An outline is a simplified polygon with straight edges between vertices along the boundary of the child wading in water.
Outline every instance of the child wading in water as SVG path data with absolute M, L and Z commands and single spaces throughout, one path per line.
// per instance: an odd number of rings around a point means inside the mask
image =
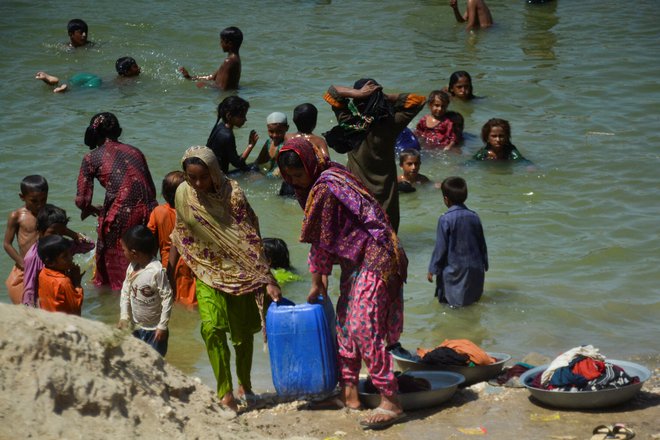
M 21 303 L 24 290 L 24 257 L 33 244 L 38 240 L 37 223 L 37 216 L 42 207 L 46 205 L 48 194 L 48 184 L 45 178 L 39 175 L 30 175 L 21 180 L 19 196 L 24 205 L 9 214 L 3 242 L 4 249 L 15 263 L 5 283 L 11 301 L 15 304 Z M 12 245 L 15 238 L 18 245 L 18 250 Z
M 486 145 L 474 155 L 474 160 L 526 160 L 511 142 L 511 130 L 509 122 L 505 120 L 497 118 L 492 118 L 486 122 L 482 128 L 481 135 L 482 140 Z
M 450 5 L 453 10 L 455 19 L 460 23 L 466 22 L 466 31 L 469 31 L 480 28 L 487 28 L 493 25 L 493 21 L 492 16 L 490 11 L 484 0 L 467 0 L 467 4 L 465 13 L 461 14 L 459 9 L 457 0 L 450 0 Z
M 467 198 L 468 193 L 466 181 L 459 177 L 448 177 L 441 183 L 441 188 L 445 205 L 450 209 L 438 219 L 436 242 L 429 267 L 427 278 L 429 282 L 433 282 L 433 275 L 437 276 L 435 293 L 439 302 L 448 304 L 452 307 L 467 306 L 479 300 L 483 292 L 485 272 L 488 268 L 487 249 L 482 226 L 478 215 L 466 207 L 464 203 Z
M 426 176 L 419 173 L 421 166 L 421 156 L 418 150 L 412 149 L 405 149 L 399 155 L 399 161 L 403 174 L 398 177 L 398 188 L 400 192 L 415 192 L 415 185 L 429 183 L 430 181 Z
M 74 239 L 71 249 L 72 254 L 76 254 L 89 252 L 95 247 L 94 242 L 81 234 L 77 234 L 66 227 L 69 220 L 64 210 L 51 204 L 46 204 L 39 212 L 37 216 L 37 230 L 40 238 L 56 234 L 57 235 L 68 236 Z M 44 268 L 44 262 L 39 258 L 38 251 L 38 241 L 29 249 L 24 257 L 25 266 L 24 277 L 24 290 L 22 298 L 22 304 L 36 308 L 39 307 L 38 300 L 38 279 L 40 271 Z
M 431 113 L 421 118 L 417 125 L 415 134 L 421 142 L 423 148 L 432 149 L 442 149 L 446 151 L 451 149 L 456 145 L 457 137 L 455 132 L 453 120 L 447 114 L 450 98 L 447 93 L 439 90 L 436 90 L 431 92 L 428 98 L 428 103 Z
M 53 312 L 61 312 L 80 316 L 84 294 L 81 284 L 82 275 L 78 266 L 73 263 L 71 248 L 73 242 L 57 234 L 41 238 L 38 243 L 38 254 L 45 266 L 38 275 L 38 288 L 39 302 L 41 309 Z
M 190 147 L 185 153 L 182 160 L 186 181 L 177 188 L 175 200 L 177 222 L 171 237 L 173 246 L 170 251 L 170 266 L 180 255 L 196 276 L 198 308 L 201 320 L 201 332 L 217 382 L 217 392 L 223 404 L 232 410 L 237 411 L 238 403 L 234 395 L 230 367 L 230 351 L 225 337 L 228 332 L 236 353 L 236 371 L 239 386 L 238 397 L 248 402 L 255 398 L 251 384 L 251 371 L 253 351 L 253 334 L 259 331 L 263 324 L 266 293 L 276 302 L 281 296 L 280 289 L 271 273 L 269 263 L 265 257 L 257 218 L 236 181 L 228 179 L 221 171 L 214 153 L 207 147 Z
M 172 171 L 163 178 L 161 193 L 166 202 L 158 206 L 151 212 L 147 226 L 157 238 L 162 266 L 167 269 L 170 278 L 176 301 L 188 306 L 192 306 L 197 304 L 195 293 L 195 276 L 180 257 L 173 267 L 168 267 L 171 244 L 170 235 L 174 228 L 176 222 L 175 199 L 175 194 L 178 187 L 185 179 L 183 171 Z
M 120 320 L 118 324 L 118 328 L 126 328 L 130 324 L 136 327 L 132 335 L 152 346 L 162 356 L 166 355 L 168 347 L 168 324 L 170 317 L 173 299 L 166 272 L 156 255 L 158 244 L 154 235 L 148 228 L 142 225 L 137 225 L 125 232 L 121 239 L 121 243 L 125 257 L 130 263 L 127 269 L 120 297 Z
M 243 35 L 239 28 L 235 27 L 229 27 L 222 30 L 220 34 L 220 45 L 223 51 L 228 55 L 218 69 L 213 74 L 207 75 L 190 75 L 185 67 L 180 67 L 179 70 L 186 79 L 193 80 L 202 80 L 213 81 L 216 86 L 223 90 L 231 90 L 238 89 L 241 73 L 241 60 L 239 54 L 239 50 L 243 40 Z
M 267 175 L 279 176 L 279 170 L 277 166 L 276 159 L 280 149 L 284 143 L 286 133 L 289 127 L 286 115 L 280 112 L 274 112 L 267 116 L 267 130 L 269 139 L 264 144 L 254 164 L 259 168 L 261 172 Z
M 462 100 L 471 100 L 477 98 L 473 93 L 473 86 L 470 74 L 466 71 L 456 71 L 451 74 L 447 88 L 443 90 L 448 92 L 452 98 L 456 98 Z
M 233 131 L 234 127 L 241 128 L 247 120 L 247 114 L 249 107 L 249 102 L 237 96 L 231 96 L 226 98 L 218 105 L 216 122 L 210 134 L 206 144 L 215 154 L 222 172 L 227 175 L 230 164 L 241 171 L 249 171 L 251 167 L 245 163 L 259 138 L 255 130 L 251 130 L 248 141 L 248 144 L 243 153 L 239 156 L 237 152 L 236 140 Z

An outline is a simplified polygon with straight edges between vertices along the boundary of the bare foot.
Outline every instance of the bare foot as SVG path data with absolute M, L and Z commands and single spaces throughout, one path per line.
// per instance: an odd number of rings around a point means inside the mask
M 53 89 L 53 92 L 56 93 L 62 93 L 67 91 L 68 90 L 68 86 L 67 84 L 63 84 Z
M 229 392 L 225 394 L 221 400 L 221 403 L 226 407 L 236 413 L 238 412 L 238 404 L 234 396 L 232 391 L 229 391 Z
M 52 85 L 57 85 L 59 82 L 59 78 L 42 71 L 40 71 L 35 74 L 35 79 L 41 80 L 47 84 Z
M 356 384 L 345 384 L 343 390 L 343 396 L 342 400 L 348 408 L 353 409 L 360 409 L 361 405 Z

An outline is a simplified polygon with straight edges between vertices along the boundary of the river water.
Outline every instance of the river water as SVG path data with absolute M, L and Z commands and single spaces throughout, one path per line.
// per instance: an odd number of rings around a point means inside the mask
M 430 187 L 401 196 L 402 220 L 399 235 L 410 259 L 409 280 L 405 288 L 405 329 L 401 342 L 408 348 L 435 346 L 445 338 L 469 338 L 489 350 L 509 353 L 517 360 L 532 350 L 552 357 L 575 345 L 591 343 L 607 356 L 658 363 L 660 294 L 659 178 L 660 52 L 656 2 L 560 1 L 533 7 L 522 1 L 489 0 L 496 25 L 487 31 L 469 35 L 456 23 L 446 1 L 329 1 L 197 2 L 149 1 L 79 2 L 64 0 L 56 2 L 3 1 L 0 5 L 0 34 L 2 38 L 0 140 L 0 207 L 4 217 L 19 206 L 18 184 L 25 175 L 39 173 L 50 181 L 49 201 L 68 210 L 72 228 L 95 237 L 94 220 L 81 222 L 73 201 L 80 160 L 88 150 L 81 141 L 90 117 L 101 110 L 115 112 L 123 127 L 122 141 L 139 147 L 146 155 L 157 186 L 168 171 L 178 168 L 184 148 L 205 142 L 215 120 L 215 107 L 227 93 L 199 88 L 177 75 L 176 67 L 183 64 L 194 74 L 212 73 L 222 60 L 218 31 L 233 24 L 243 29 L 241 95 L 252 104 L 245 128 L 235 131 L 240 149 L 246 144 L 249 129 L 256 129 L 265 141 L 265 117 L 274 110 L 290 114 L 297 103 L 312 102 L 320 109 L 318 133 L 335 125 L 332 113 L 321 97 L 330 84 L 349 85 L 362 76 L 374 77 L 390 92 L 428 93 L 446 85 L 451 71 L 468 70 L 473 76 L 475 93 L 484 99 L 449 106 L 465 116 L 466 142 L 460 154 L 424 154 L 422 172 L 436 182 L 449 175 L 463 175 L 469 185 L 468 205 L 482 217 L 491 262 L 481 303 L 463 310 L 449 310 L 438 305 L 425 275 L 434 243 L 437 218 L 445 211 L 440 192 Z M 295 301 L 303 301 L 307 292 L 306 246 L 297 242 L 302 212 L 294 201 L 277 198 L 278 181 L 249 176 L 239 180 L 260 220 L 263 235 L 281 237 L 289 243 L 293 263 L 306 281 L 287 286 L 284 293 Z M 178 306 L 173 311 L 168 361 L 215 387 L 201 339 L 197 313 Z M 487 166 L 469 163 L 469 158 L 481 145 L 480 128 L 491 116 L 510 120 L 515 145 L 536 167 Z M 33 76 L 40 69 L 65 79 L 79 72 L 93 72 L 104 79 L 101 89 L 75 89 L 58 96 Z M 88 282 L 82 316 L 112 324 L 118 319 L 118 295 L 97 290 Z M 76 16 L 88 21 L 93 48 L 66 51 L 66 21 Z M 268 355 L 255 343 L 254 385 L 257 391 L 272 390 Z M 113 62 L 126 54 L 135 57 L 144 71 L 137 81 L 117 82 Z M 10 259 L 0 258 L 0 274 L 10 272 Z M 103 191 L 97 183 L 95 200 L 102 201 Z M 338 273 L 334 274 L 331 290 L 336 296 Z

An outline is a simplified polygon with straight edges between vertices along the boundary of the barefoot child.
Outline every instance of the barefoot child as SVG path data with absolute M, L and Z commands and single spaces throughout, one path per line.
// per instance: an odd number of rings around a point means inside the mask
M 456 0 L 450 0 L 450 5 L 452 8 L 457 22 L 461 23 L 466 22 L 466 31 L 469 31 L 480 28 L 488 28 L 494 23 L 489 9 L 484 0 L 467 0 L 467 4 L 465 13 L 461 14 Z
M 95 246 L 93 241 L 81 234 L 77 234 L 66 227 L 69 220 L 64 210 L 51 204 L 46 204 L 39 212 L 37 216 L 37 230 L 40 238 L 56 234 L 56 235 L 67 236 L 74 240 L 71 249 L 71 254 L 85 253 L 91 251 Z M 38 277 L 40 272 L 44 266 L 44 262 L 39 258 L 38 251 L 38 242 L 36 242 L 27 252 L 24 258 L 25 265 L 24 272 L 24 292 L 22 298 L 22 304 L 28 306 L 38 308 Z
M 429 183 L 430 181 L 426 176 L 419 173 L 419 169 L 421 168 L 421 156 L 418 150 L 412 149 L 405 149 L 399 155 L 399 161 L 403 174 L 398 177 L 399 191 L 402 192 L 415 192 L 415 185 Z
M 61 312 L 80 316 L 84 294 L 81 284 L 82 275 L 78 266 L 73 263 L 71 248 L 72 241 L 59 235 L 55 234 L 41 238 L 38 243 L 38 254 L 45 266 L 39 273 L 38 282 L 38 287 L 39 302 L 41 309 L 53 312 Z
M 246 164 L 246 160 L 256 144 L 259 138 L 255 130 L 251 131 L 249 137 L 247 146 L 243 153 L 239 156 L 237 152 L 236 140 L 233 132 L 234 127 L 241 128 L 247 120 L 247 114 L 249 107 L 249 103 L 245 100 L 237 96 L 229 96 L 222 101 L 218 106 L 217 113 L 217 120 L 207 141 L 207 147 L 211 149 L 215 154 L 222 172 L 226 174 L 229 172 L 229 165 L 232 165 L 240 171 L 250 171 L 250 166 Z
M 437 275 L 435 295 L 440 303 L 448 304 L 452 307 L 467 306 L 479 300 L 482 295 L 485 273 L 488 269 L 488 260 L 486 244 L 481 223 L 477 214 L 466 207 L 464 203 L 467 198 L 468 193 L 466 181 L 459 177 L 448 177 L 441 183 L 441 188 L 445 205 L 450 209 L 438 219 L 436 242 L 429 266 L 427 278 L 429 282 L 433 282 L 433 276 Z
M 453 124 L 453 120 L 446 114 L 449 105 L 450 99 L 449 95 L 445 92 L 438 90 L 433 90 L 428 97 L 428 103 L 431 113 L 421 118 L 416 127 L 415 134 L 420 141 L 422 148 L 433 149 L 451 150 L 456 144 L 456 135 Z
M 29 249 L 38 239 L 37 226 L 37 215 L 39 211 L 46 203 L 48 195 L 48 184 L 45 178 L 39 175 L 31 175 L 26 177 L 21 181 L 19 198 L 24 202 L 23 206 L 10 213 L 7 222 L 3 245 L 6 252 L 14 261 L 14 265 L 5 283 L 12 303 L 19 304 L 22 299 L 24 288 L 23 280 L 25 263 L 24 257 Z M 13 243 L 16 238 L 18 249 L 14 248 Z
M 188 306 L 193 306 L 197 304 L 195 293 L 195 278 L 192 272 L 180 257 L 172 268 L 168 267 L 171 244 L 170 236 L 176 222 L 175 199 L 176 188 L 185 180 L 183 172 L 179 171 L 172 171 L 165 176 L 162 183 L 162 196 L 167 202 L 156 207 L 151 213 L 147 226 L 157 238 L 162 265 L 167 271 L 176 301 Z
M 497 118 L 492 118 L 482 127 L 481 136 L 483 141 L 486 145 L 474 155 L 474 160 L 497 160 L 501 161 L 514 160 L 526 160 L 511 142 L 511 130 L 509 122 L 505 120 Z
M 264 144 L 255 162 L 256 165 L 262 173 L 272 176 L 279 176 L 279 170 L 277 166 L 276 159 L 280 149 L 284 142 L 287 131 L 289 127 L 286 115 L 280 112 L 274 112 L 267 116 L 267 130 L 269 139 Z
M 220 44 L 223 51 L 227 53 L 227 56 L 215 73 L 208 75 L 190 75 L 185 67 L 180 67 L 179 70 L 182 74 L 184 78 L 191 80 L 199 80 L 214 81 L 215 86 L 223 90 L 238 90 L 241 72 L 241 62 L 239 54 L 239 50 L 243 40 L 243 35 L 239 28 L 235 27 L 229 27 L 222 30 L 220 34 Z
M 170 317 L 173 299 L 171 290 L 165 270 L 156 257 L 157 245 L 156 238 L 148 228 L 142 225 L 137 225 L 126 231 L 122 237 L 121 242 L 125 257 L 130 262 L 121 292 L 120 303 L 120 320 L 118 324 L 119 328 L 135 327 L 132 335 L 152 346 L 162 357 L 166 355 L 168 347 L 168 324 Z

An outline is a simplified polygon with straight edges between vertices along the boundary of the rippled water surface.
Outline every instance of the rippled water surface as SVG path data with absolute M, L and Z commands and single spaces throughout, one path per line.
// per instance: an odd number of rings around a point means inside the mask
M 656 2 L 559 1 L 549 5 L 529 6 L 522 1 L 489 0 L 497 24 L 488 31 L 468 35 L 454 20 L 446 1 L 316 1 L 214 2 L 130 1 L 81 3 L 67 0 L 56 2 L 3 1 L 0 5 L 0 34 L 2 38 L 0 140 L 0 206 L 5 217 L 20 204 L 17 185 L 26 174 L 42 173 L 50 182 L 49 201 L 68 210 L 73 228 L 95 237 L 93 220 L 81 222 L 73 202 L 78 167 L 87 149 L 81 142 L 90 116 L 100 111 L 116 112 L 124 129 L 122 140 L 138 147 L 146 154 L 158 188 L 165 173 L 176 168 L 186 146 L 204 143 L 215 120 L 215 106 L 225 95 L 217 90 L 201 89 L 179 77 L 175 68 L 184 64 L 194 73 L 211 73 L 223 59 L 218 43 L 218 30 L 235 24 L 245 33 L 241 95 L 252 103 L 245 128 L 235 131 L 241 148 L 253 127 L 266 139 L 265 118 L 272 110 L 290 113 L 297 103 L 312 102 L 320 109 L 318 133 L 334 125 L 333 115 L 321 97 L 330 84 L 348 85 L 362 76 L 374 77 L 390 92 L 410 91 L 424 94 L 446 85 L 452 70 L 470 71 L 479 100 L 450 106 L 464 115 L 467 139 L 461 154 L 423 156 L 422 172 L 437 182 L 449 175 L 463 175 L 469 184 L 468 206 L 480 213 L 489 249 L 490 264 L 483 301 L 463 310 L 448 310 L 437 305 L 425 274 L 434 242 L 437 217 L 445 210 L 439 193 L 430 187 L 401 197 L 402 221 L 400 236 L 411 261 L 406 289 L 404 347 L 434 346 L 445 338 L 469 338 L 491 351 L 508 352 L 518 359 L 532 350 L 551 356 L 581 343 L 592 343 L 609 357 L 646 359 L 657 363 L 660 307 L 659 171 L 660 51 Z M 297 204 L 276 197 L 278 182 L 250 176 L 239 179 L 260 219 L 263 235 L 283 237 L 290 245 L 293 263 L 306 278 L 305 282 L 287 286 L 285 294 L 301 302 L 307 290 L 306 258 L 308 246 L 296 243 L 302 214 Z M 174 308 L 168 361 L 215 386 L 200 336 L 196 311 Z M 470 164 L 469 156 L 481 146 L 480 127 L 492 116 L 511 121 L 514 142 L 535 168 Z M 41 69 L 66 79 L 78 72 L 94 72 L 103 78 L 102 88 L 55 95 L 33 76 Z M 87 285 L 83 316 L 113 324 L 118 318 L 118 297 Z M 75 16 L 87 20 L 95 48 L 67 52 L 66 22 Z M 138 81 L 116 82 L 114 60 L 127 54 L 136 58 L 144 70 Z M 254 382 L 259 391 L 272 389 L 267 356 L 256 343 Z M 0 259 L 0 273 L 8 273 L 11 266 L 8 256 Z M 96 200 L 102 201 L 103 190 L 97 185 Z

